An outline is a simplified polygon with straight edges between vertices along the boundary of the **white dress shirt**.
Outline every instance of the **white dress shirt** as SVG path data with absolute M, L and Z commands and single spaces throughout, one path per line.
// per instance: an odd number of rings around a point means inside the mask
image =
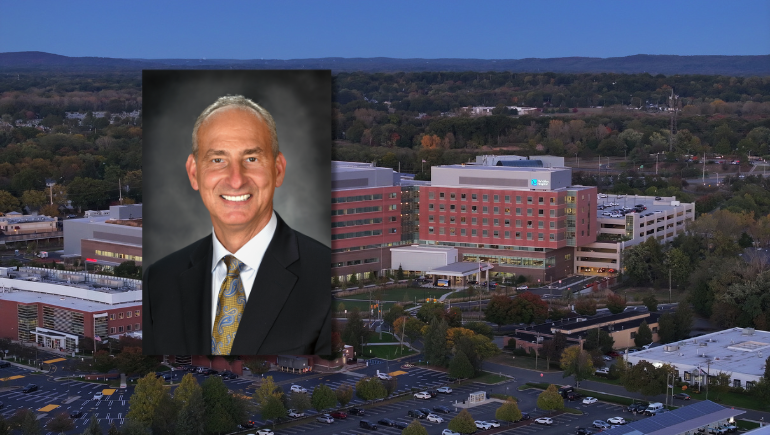
M 212 257 L 211 322 L 211 330 L 213 328 L 217 313 L 219 295 L 221 286 L 227 275 L 227 266 L 222 258 L 228 255 L 232 255 L 242 262 L 240 270 L 240 276 L 247 302 L 258 270 L 267 248 L 272 239 L 277 226 L 277 218 L 274 210 L 268 223 L 262 230 L 235 253 L 231 253 L 221 244 L 212 228 L 213 253 Z

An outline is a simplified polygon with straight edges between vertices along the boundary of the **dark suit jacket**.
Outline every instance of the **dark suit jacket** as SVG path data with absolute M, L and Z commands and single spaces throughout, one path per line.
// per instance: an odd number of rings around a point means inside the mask
M 292 229 L 278 216 L 277 228 L 260 265 L 231 350 L 231 355 L 272 355 L 283 354 L 306 355 L 331 355 L 331 297 L 328 283 L 331 260 L 330 248 Z M 145 271 L 143 286 L 143 354 L 202 355 L 211 354 L 212 234 L 156 262 Z

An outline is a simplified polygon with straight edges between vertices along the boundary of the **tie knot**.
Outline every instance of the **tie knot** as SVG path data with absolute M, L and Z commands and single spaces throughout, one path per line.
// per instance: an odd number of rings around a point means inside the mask
M 240 270 L 240 267 L 243 263 L 235 257 L 231 255 L 226 255 L 223 260 L 227 267 L 227 275 L 233 275 L 238 274 Z

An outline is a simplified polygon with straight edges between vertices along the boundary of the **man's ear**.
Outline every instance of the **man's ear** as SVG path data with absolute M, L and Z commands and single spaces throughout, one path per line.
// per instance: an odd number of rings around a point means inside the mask
M 197 166 L 195 158 L 191 153 L 188 157 L 186 164 L 186 171 L 191 185 L 193 189 L 197 191 L 199 189 L 197 179 Z
M 279 152 L 275 160 L 276 176 L 276 188 L 281 186 L 283 182 L 285 176 L 286 164 L 286 160 L 283 154 Z

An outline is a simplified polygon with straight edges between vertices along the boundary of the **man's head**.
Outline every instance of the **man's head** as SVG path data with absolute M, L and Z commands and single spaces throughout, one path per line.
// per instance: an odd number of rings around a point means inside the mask
M 216 234 L 227 248 L 232 249 L 224 239 L 235 237 L 248 240 L 266 225 L 272 214 L 274 189 L 282 184 L 285 172 L 286 160 L 279 151 L 274 121 L 268 112 L 253 102 L 241 96 L 229 96 L 221 98 L 204 110 L 196 122 L 193 133 L 193 151 L 185 164 L 192 188 L 199 191 L 204 204 L 209 211 Z

